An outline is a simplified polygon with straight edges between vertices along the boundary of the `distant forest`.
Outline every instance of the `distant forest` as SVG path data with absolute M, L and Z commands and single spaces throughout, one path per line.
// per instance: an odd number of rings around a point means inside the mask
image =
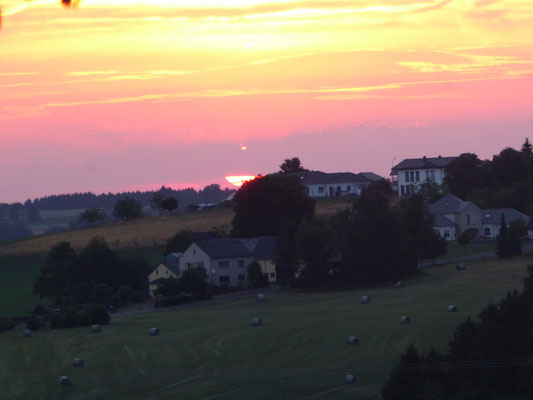
M 97 208 L 112 209 L 117 201 L 128 197 L 136 200 L 145 205 L 149 205 L 155 193 L 159 192 L 164 198 L 171 197 L 175 197 L 178 201 L 180 210 L 184 210 L 189 204 L 210 203 L 217 203 L 229 197 L 236 190 L 228 189 L 221 189 L 219 184 L 211 184 L 198 191 L 192 188 L 188 188 L 175 190 L 169 187 L 162 186 L 159 190 L 155 191 L 111 193 L 97 195 L 90 192 L 82 193 L 66 194 L 46 196 L 32 200 L 28 199 L 24 204 L 20 203 L 0 203 L 0 217 L 7 217 L 10 219 L 18 219 L 21 212 L 23 212 L 27 215 L 34 210 L 40 211 L 47 210 L 60 210 L 83 209 Z
M 111 213 L 117 201 L 127 198 L 132 198 L 138 201 L 144 206 L 152 207 L 156 213 L 158 208 L 151 201 L 156 193 L 161 194 L 162 198 L 174 197 L 178 202 L 178 211 L 186 210 L 188 206 L 204 203 L 218 203 L 228 198 L 236 190 L 228 189 L 221 189 L 218 184 L 211 184 L 198 191 L 192 188 L 188 188 L 176 190 L 164 186 L 156 191 L 110 193 L 97 195 L 89 192 L 46 196 L 32 200 L 28 199 L 23 203 L 0 203 L 0 242 L 15 240 L 31 236 L 34 233 L 51 233 L 84 227 L 88 223 L 74 216 L 70 221 L 59 223 L 43 218 L 42 212 L 51 211 L 83 210 L 96 208 L 106 210 L 107 222 L 112 220 Z

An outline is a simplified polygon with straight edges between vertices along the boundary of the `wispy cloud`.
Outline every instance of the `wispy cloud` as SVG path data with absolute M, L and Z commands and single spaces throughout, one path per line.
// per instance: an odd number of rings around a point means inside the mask
M 115 70 L 101 71 L 95 70 L 97 71 L 74 71 L 65 73 L 65 76 L 85 76 L 104 75 L 109 75 L 116 74 L 119 72 Z
M 0 77 L 7 76 L 7 77 L 20 76 L 26 76 L 37 75 L 40 73 L 36 72 L 0 72 Z

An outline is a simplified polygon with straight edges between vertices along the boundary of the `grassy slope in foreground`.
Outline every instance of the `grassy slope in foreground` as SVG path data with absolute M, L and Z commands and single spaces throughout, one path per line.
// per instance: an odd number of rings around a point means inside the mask
M 6 244 L 0 246 L 0 255 L 7 255 L 41 253 L 47 252 L 53 245 L 62 241 L 68 241 L 76 248 L 86 245 L 93 236 L 103 236 L 113 247 L 124 248 L 164 246 L 168 238 L 183 229 L 189 229 L 195 231 L 207 231 L 216 227 L 225 227 L 229 229 L 234 214 L 232 209 L 222 207 L 200 212 L 190 213 L 182 213 L 158 217 L 147 217 L 132 221 L 113 223 L 101 226 L 48 235 L 41 236 Z M 351 206 L 352 198 L 332 198 L 318 201 L 316 211 L 317 215 L 331 214 L 338 210 Z
M 288 292 L 269 295 L 264 303 L 258 303 L 252 298 L 146 314 L 114 317 L 111 324 L 99 334 L 90 334 L 88 328 L 35 332 L 33 338 L 22 338 L 22 332 L 1 333 L 0 362 L 0 392 L 12 399 L 44 398 L 185 399 L 228 399 L 239 398 L 262 399 L 290 398 L 337 399 L 378 399 L 380 389 L 406 346 L 412 343 L 423 349 L 432 346 L 444 351 L 455 327 L 469 315 L 474 316 L 491 301 L 496 301 L 510 289 L 521 288 L 526 264 L 533 259 L 524 257 L 505 262 L 489 261 L 469 264 L 467 271 L 455 271 L 454 264 L 434 268 L 409 281 L 405 288 L 387 287 L 361 291 L 314 294 Z M 58 386 L 58 377 L 64 373 L 72 378 L 72 385 L 67 388 Z M 85 368 L 75 369 L 70 365 L 73 357 L 85 357 Z M 343 378 L 346 373 L 356 373 L 357 384 L 346 385 Z M 361 339 L 358 346 L 347 346 L 346 339 L 351 334 Z M 264 326 L 254 327 L 249 323 L 254 316 L 264 317 Z M 148 327 L 160 327 L 161 337 L 148 337 Z M 372 302 L 361 306 L 358 298 L 363 294 L 370 294 Z M 399 320 L 402 315 L 412 316 L 411 325 L 400 325 Z M 459 313 L 448 313 L 446 309 L 451 302 L 459 307 Z

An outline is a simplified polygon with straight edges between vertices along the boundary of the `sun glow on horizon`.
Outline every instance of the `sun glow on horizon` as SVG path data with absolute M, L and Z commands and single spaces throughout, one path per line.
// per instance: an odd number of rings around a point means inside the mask
M 240 187 L 246 182 L 249 181 L 256 179 L 256 176 L 242 175 L 244 176 L 226 176 L 225 179 L 230 183 L 235 186 Z

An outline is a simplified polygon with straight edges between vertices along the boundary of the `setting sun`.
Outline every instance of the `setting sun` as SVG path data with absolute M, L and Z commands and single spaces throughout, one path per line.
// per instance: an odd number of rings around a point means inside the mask
M 256 178 L 256 176 L 248 176 L 244 175 L 246 176 L 226 176 L 225 179 L 230 183 L 235 186 L 240 187 L 246 182 L 252 180 Z

